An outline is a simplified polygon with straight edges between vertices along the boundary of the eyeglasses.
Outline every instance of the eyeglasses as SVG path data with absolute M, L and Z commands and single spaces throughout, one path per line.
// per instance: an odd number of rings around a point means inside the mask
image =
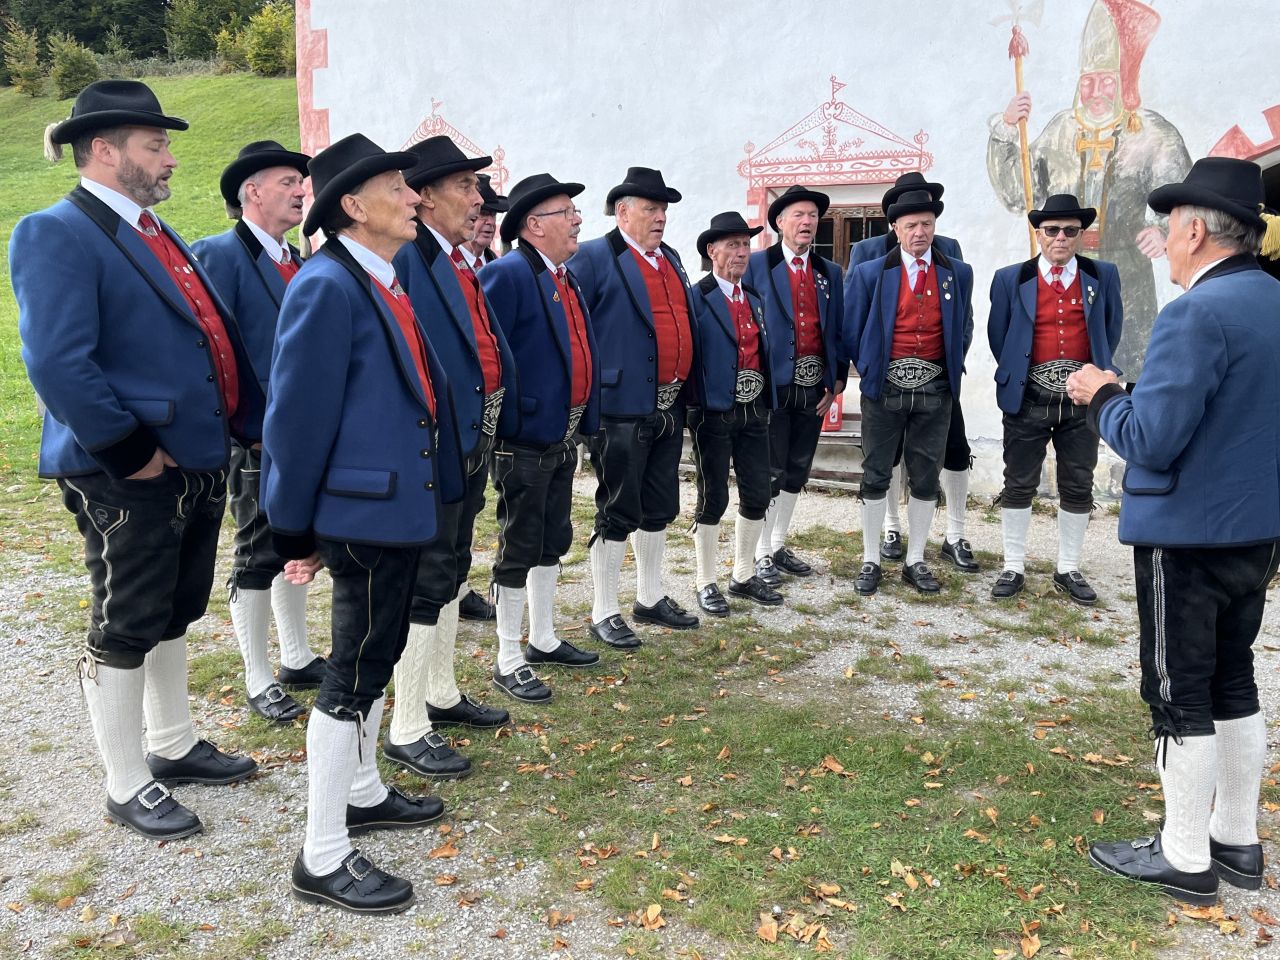
M 1082 228 L 1077 226 L 1044 226 L 1039 229 L 1047 236 L 1051 238 L 1057 237 L 1060 233 L 1064 234 L 1067 238 L 1074 238 L 1080 234 Z
M 580 210 L 571 204 L 570 206 L 553 211 L 531 214 L 531 216 L 538 217 L 547 217 L 564 215 L 568 221 L 579 215 Z

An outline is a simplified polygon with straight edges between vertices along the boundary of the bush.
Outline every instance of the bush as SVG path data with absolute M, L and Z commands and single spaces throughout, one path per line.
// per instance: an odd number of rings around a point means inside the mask
M 35 30 L 25 30 L 11 17 L 5 24 L 5 33 L 2 44 L 4 63 L 12 85 L 23 93 L 33 97 L 39 96 L 43 93 L 45 74 L 44 68 L 39 61 L 39 41 Z
M 102 43 L 102 52 L 99 58 L 99 65 L 104 75 L 113 78 L 131 79 L 134 75 L 131 69 L 134 57 L 118 25 L 112 25 L 104 36 Z
M 169 55 L 175 58 L 210 59 L 216 55 L 216 38 L 220 30 L 231 22 L 234 17 L 245 17 L 262 6 L 262 0 L 172 0 L 165 13 L 165 30 Z
M 294 11 L 291 3 L 286 0 L 274 0 L 252 15 L 245 30 L 243 43 L 249 66 L 255 73 L 264 76 L 272 76 L 294 72 L 296 64 L 296 56 L 294 30 Z
M 67 34 L 52 34 L 47 41 L 51 65 L 50 75 L 54 83 L 58 99 L 68 99 L 73 97 L 89 84 L 100 78 L 101 73 L 97 59 L 91 50 Z
M 249 64 L 247 54 L 245 33 L 242 29 L 238 17 L 233 17 L 231 21 L 218 32 L 215 38 L 217 73 L 228 73 L 249 70 Z

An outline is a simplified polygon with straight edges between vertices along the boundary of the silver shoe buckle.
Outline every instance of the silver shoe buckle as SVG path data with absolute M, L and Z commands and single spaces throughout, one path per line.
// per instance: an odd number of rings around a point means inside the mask
M 537 681 L 538 677 L 531 667 L 522 664 L 513 671 L 513 677 L 518 685 L 526 685 Z
M 355 850 L 353 854 L 344 864 L 344 866 L 350 875 L 357 881 L 363 881 L 370 873 L 374 868 L 371 862 L 361 854 L 359 850 Z M 361 870 L 356 864 L 361 863 L 365 864 L 365 869 Z
M 166 800 L 171 797 L 170 791 L 160 781 L 154 781 L 137 795 L 138 803 L 148 810 L 154 810 Z M 159 793 L 154 801 L 147 796 L 154 792 Z

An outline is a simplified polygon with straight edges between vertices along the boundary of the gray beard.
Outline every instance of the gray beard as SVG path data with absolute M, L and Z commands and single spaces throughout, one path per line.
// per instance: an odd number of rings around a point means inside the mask
M 130 197 L 143 208 L 150 207 L 169 198 L 171 194 L 171 190 L 165 181 L 150 176 L 143 169 L 126 158 L 122 158 L 121 165 L 118 170 L 117 177 L 119 183 Z

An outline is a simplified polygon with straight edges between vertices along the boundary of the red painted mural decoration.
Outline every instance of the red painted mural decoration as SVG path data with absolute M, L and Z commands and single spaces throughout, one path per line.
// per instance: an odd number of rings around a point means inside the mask
M 311 12 L 312 0 L 295 0 L 296 69 L 301 148 L 304 153 L 313 155 L 330 145 L 329 117 L 327 109 L 314 109 L 314 71 L 327 67 L 327 30 L 311 28 Z
M 1274 151 L 1280 150 L 1280 103 L 1263 111 L 1263 116 L 1267 122 L 1271 138 L 1261 143 L 1255 143 L 1243 130 L 1239 125 L 1235 125 L 1222 136 L 1209 152 L 1209 156 L 1218 156 L 1252 160 Z
M 505 149 L 499 144 L 490 154 L 461 132 L 437 112 L 444 102 L 431 98 L 431 114 L 421 122 L 400 149 L 405 149 L 414 144 L 434 136 L 444 135 L 449 137 L 461 150 L 475 157 L 488 155 L 492 157 L 492 164 L 480 172 L 490 175 L 492 188 L 500 195 L 505 194 L 505 187 L 509 179 L 509 172 L 505 165 Z
M 837 97 L 846 84 L 831 75 L 831 97 L 784 132 L 759 149 L 749 141 L 744 148 L 747 156 L 738 166 L 738 172 L 747 182 L 747 204 L 755 209 L 753 225 L 765 224 L 769 202 L 793 183 L 813 187 L 891 183 L 901 174 L 911 171 L 925 172 L 933 166 L 933 155 L 924 149 L 929 137 L 922 129 L 909 141 L 852 108 Z

